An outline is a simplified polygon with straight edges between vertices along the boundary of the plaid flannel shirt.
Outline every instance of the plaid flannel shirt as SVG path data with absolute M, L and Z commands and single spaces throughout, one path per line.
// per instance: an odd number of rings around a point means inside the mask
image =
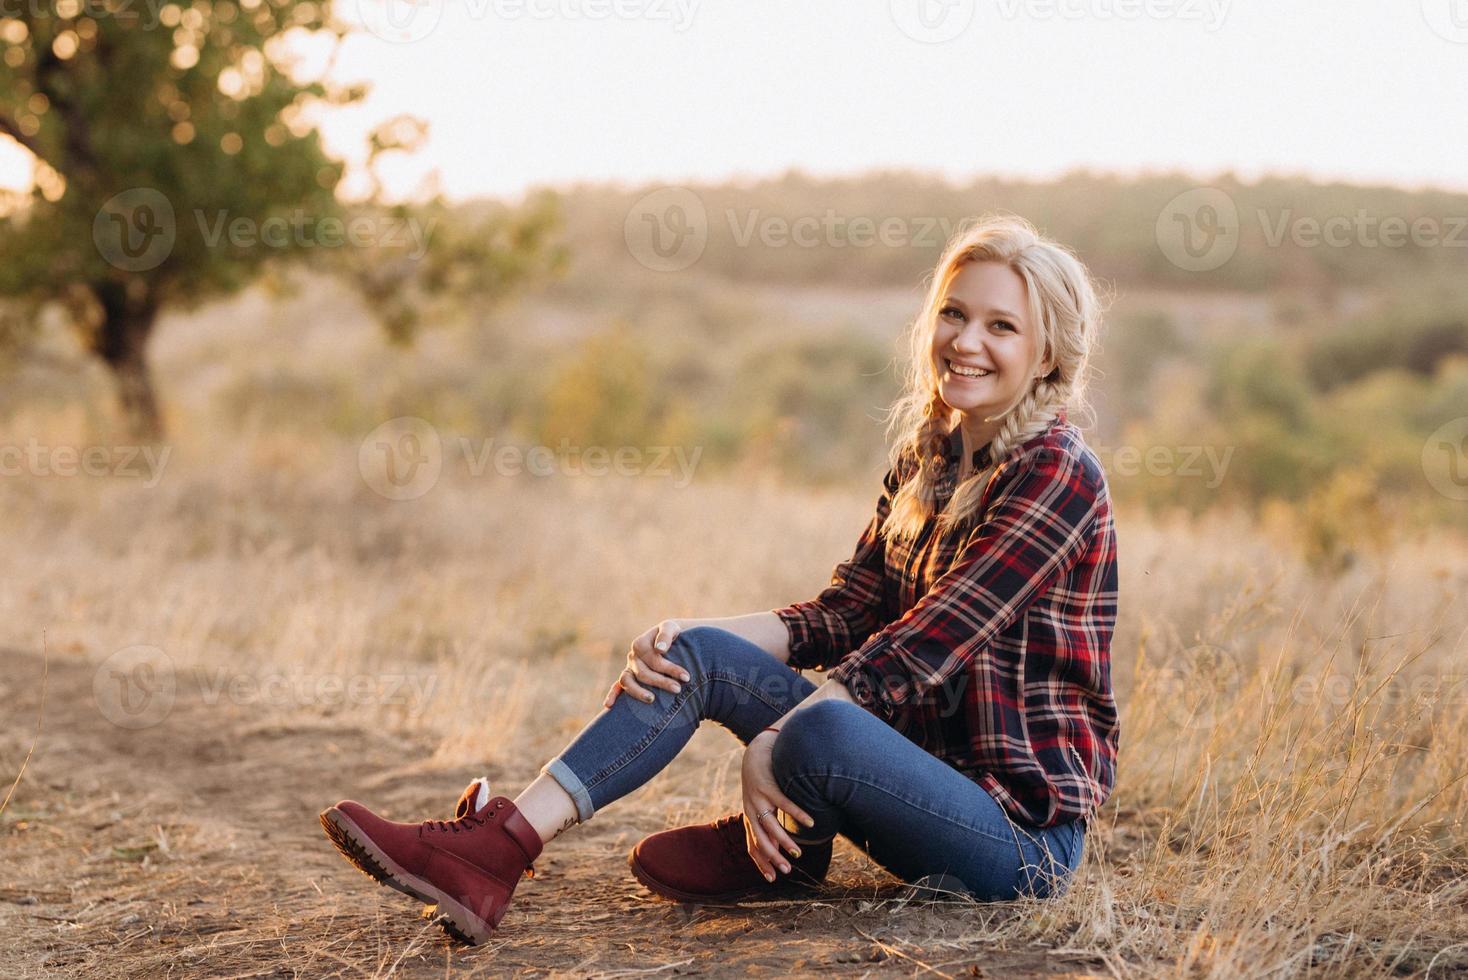
M 813 600 L 773 610 L 789 629 L 790 667 L 824 670 L 847 686 L 855 700 L 916 743 L 976 781 L 1015 819 L 1043 828 L 1089 817 L 1111 795 L 1118 744 L 1118 713 L 1111 686 L 1109 649 L 1117 610 L 1116 540 L 1104 471 L 1078 431 L 1062 414 L 987 481 L 980 520 L 939 535 L 933 516 L 916 539 L 888 546 L 878 533 L 907 469 L 887 472 L 875 512 L 850 560 L 836 565 L 831 584 Z M 955 425 L 943 456 L 929 462 L 944 468 L 937 489 L 938 511 L 947 505 L 956 487 L 963 437 Z M 973 453 L 977 469 L 988 447 Z

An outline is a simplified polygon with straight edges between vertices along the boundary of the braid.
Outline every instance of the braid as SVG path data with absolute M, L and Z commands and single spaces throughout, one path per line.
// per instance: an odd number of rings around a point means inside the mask
M 1027 393 L 1006 413 L 1000 429 L 990 444 L 988 465 L 967 479 L 957 490 L 939 520 L 946 528 L 976 516 L 977 507 L 991 477 L 1021 445 L 1048 428 L 1067 400 L 1059 382 L 1041 379 L 1035 382 Z M 952 515 L 965 515 L 961 519 Z
M 950 411 L 935 390 L 922 409 L 922 420 L 911 438 L 892 457 L 900 487 L 890 502 L 890 516 L 881 529 L 883 537 L 909 538 L 916 535 L 935 509 L 938 480 L 942 466 L 934 466 L 934 458 L 941 455 L 947 431 Z

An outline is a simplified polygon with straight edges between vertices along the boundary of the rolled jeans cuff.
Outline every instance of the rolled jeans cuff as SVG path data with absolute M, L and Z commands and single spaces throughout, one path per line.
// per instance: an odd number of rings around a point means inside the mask
M 580 779 L 561 758 L 557 757 L 546 764 L 541 771 L 551 776 L 571 797 L 575 804 L 579 822 L 584 823 L 593 817 L 595 809 L 588 791 Z

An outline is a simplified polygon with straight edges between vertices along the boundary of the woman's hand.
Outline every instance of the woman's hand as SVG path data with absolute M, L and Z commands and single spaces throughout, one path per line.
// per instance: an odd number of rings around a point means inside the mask
M 604 707 L 610 708 L 620 692 L 624 691 L 644 702 L 651 702 L 654 696 L 648 688 L 659 688 L 675 694 L 681 690 L 680 683 L 689 681 L 689 675 L 682 667 L 663 656 L 673 641 L 685 626 L 694 625 L 694 621 L 663 620 L 633 640 L 627 656 L 627 665 L 612 684 L 604 701 Z
M 813 825 L 812 819 L 781 792 L 773 775 L 772 752 L 778 732 L 764 731 L 751 740 L 744 753 L 741 774 L 743 803 L 748 853 L 766 879 L 773 883 L 775 879 L 775 867 L 786 874 L 791 870 L 788 862 L 780 852 L 781 847 L 795 857 L 800 857 L 800 849 L 780 823 L 776 810 L 783 810 L 808 827 Z

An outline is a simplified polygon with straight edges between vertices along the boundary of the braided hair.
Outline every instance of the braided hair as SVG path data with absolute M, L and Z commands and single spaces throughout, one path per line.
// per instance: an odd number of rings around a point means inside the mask
M 1001 261 L 1025 281 L 1031 320 L 1039 326 L 1040 362 L 1054 365 L 1048 374 L 1033 381 L 1020 398 L 999 415 L 1000 427 L 990 443 L 986 465 L 960 483 L 938 520 L 943 530 L 976 520 L 989 479 L 1030 439 L 1046 430 L 1059 414 L 1077 415 L 1090 410 L 1084 397 L 1090 362 L 1100 325 L 1103 306 L 1088 270 L 1069 249 L 1044 237 L 1025 219 L 1008 216 L 987 216 L 958 230 L 945 248 L 931 278 L 923 307 L 907 332 L 908 360 L 904 389 L 889 410 L 888 431 L 895 434 L 889 458 L 900 482 L 881 532 L 884 537 L 914 538 L 934 513 L 946 439 L 962 416 L 941 399 L 932 348 L 938 315 L 950 283 L 966 262 Z

